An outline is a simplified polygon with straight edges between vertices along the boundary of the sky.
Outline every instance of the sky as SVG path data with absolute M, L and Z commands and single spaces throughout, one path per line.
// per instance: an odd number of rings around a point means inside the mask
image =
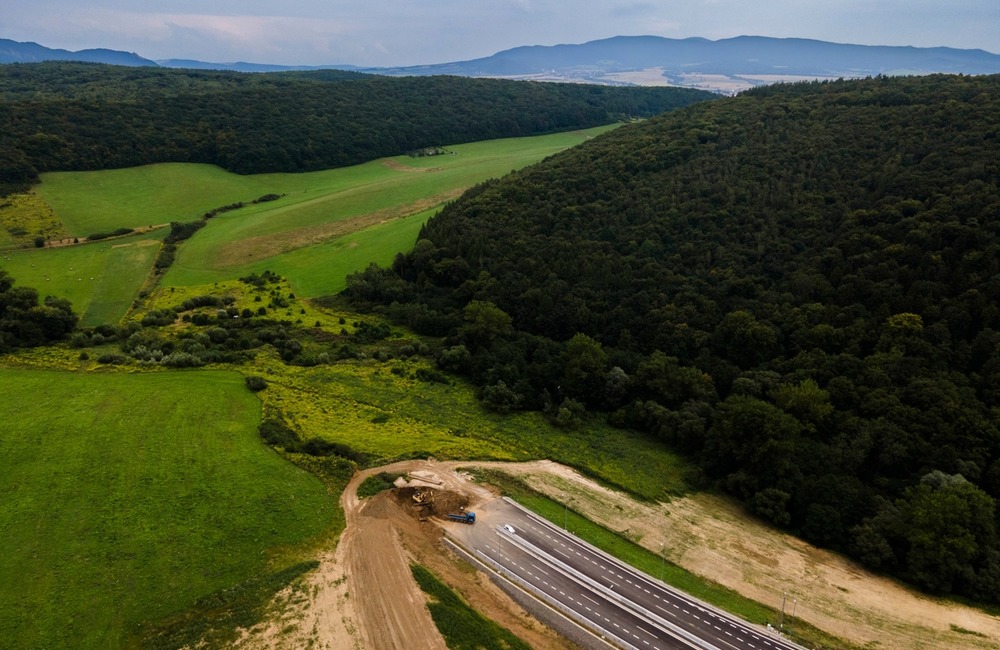
M 843 43 L 977 48 L 1000 54 L 1000 0 L 531 0 L 227 0 L 4 0 L 0 15 L 0 38 L 36 42 L 49 47 L 76 50 L 100 47 L 133 52 L 152 60 L 174 58 L 219 62 L 241 61 L 290 65 L 406 66 L 466 60 L 490 55 L 516 46 L 579 43 L 619 35 L 653 35 L 673 38 L 702 37 L 714 40 L 742 35 L 809 38 Z

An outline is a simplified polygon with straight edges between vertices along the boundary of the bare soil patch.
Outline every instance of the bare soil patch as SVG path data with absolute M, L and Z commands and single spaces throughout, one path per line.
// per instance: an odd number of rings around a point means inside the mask
M 388 159 L 381 162 L 382 165 L 395 171 L 410 173 L 421 173 L 439 171 L 440 167 L 431 168 L 417 167 L 413 167 L 400 163 L 399 161 Z
M 463 192 L 465 188 L 452 190 L 407 204 L 384 209 L 358 216 L 273 234 L 263 235 L 230 242 L 220 247 L 219 252 L 213 263 L 216 268 L 223 268 L 251 263 L 293 250 L 329 241 L 379 224 L 414 215 L 456 198 Z

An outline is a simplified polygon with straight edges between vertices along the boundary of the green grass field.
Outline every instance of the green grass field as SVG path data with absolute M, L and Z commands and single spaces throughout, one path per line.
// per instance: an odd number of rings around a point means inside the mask
M 333 293 L 343 288 L 345 274 L 364 268 L 370 261 L 385 262 L 411 246 L 420 227 L 446 199 L 454 199 L 462 189 L 535 162 L 612 128 L 610 127 L 536 137 L 490 141 L 449 147 L 454 154 L 416 159 L 402 156 L 342 169 L 299 175 L 261 175 L 261 187 L 286 196 L 279 200 L 220 215 L 181 248 L 177 260 L 164 279 L 166 285 L 180 286 L 211 283 L 270 268 L 287 277 L 298 292 L 307 297 Z
M 283 553 L 328 529 L 335 502 L 317 478 L 293 466 L 262 444 L 256 432 L 261 407 L 237 373 L 204 371 L 139 374 L 81 374 L 51 371 L 0 369 L 0 411 L 8 415 L 0 431 L 0 583 L 0 646 L 15 648 L 118 648 L 139 627 L 186 610 L 198 599 L 282 568 Z
M 292 281 L 296 292 L 303 297 L 314 297 L 338 293 L 346 287 L 346 277 L 373 262 L 383 266 L 389 266 L 397 253 L 411 249 L 423 224 L 437 212 L 436 208 L 387 223 L 374 225 L 351 234 L 305 248 L 301 248 L 244 266 L 240 270 L 239 277 L 251 272 L 259 273 L 269 269 Z
M 342 291 L 346 276 L 374 262 L 388 265 L 396 253 L 410 249 L 421 227 L 445 199 L 455 198 L 464 188 L 528 165 L 615 127 L 609 126 L 584 131 L 448 146 L 452 154 L 424 158 L 396 157 L 345 168 L 301 174 L 235 175 L 213 166 L 192 164 L 160 164 L 128 169 L 89 172 L 46 172 L 34 192 L 52 208 L 69 236 L 83 237 L 98 232 L 194 220 L 209 210 L 238 202 L 248 203 L 266 194 L 282 194 L 280 199 L 221 214 L 180 247 L 176 262 L 162 280 L 164 286 L 184 287 L 226 281 L 269 268 L 289 279 L 298 294 L 308 298 Z M 34 286 L 42 297 L 49 294 L 69 299 L 86 327 L 122 319 L 156 259 L 157 247 L 143 244 L 164 238 L 166 229 L 139 236 L 63 248 L 9 250 L 0 263 L 22 286 Z
M 103 323 L 115 323 L 122 317 L 137 294 L 156 257 L 160 243 L 167 231 L 162 230 L 140 235 L 61 248 L 21 249 L 3 253 L 0 264 L 16 281 L 17 285 L 34 287 L 42 299 L 48 294 L 69 299 L 76 313 L 81 315 L 81 326 L 91 326 Z
M 70 236 L 82 237 L 99 232 L 106 232 L 125 227 L 131 228 L 168 223 L 172 221 L 191 221 L 207 211 L 232 202 L 252 200 L 267 192 L 260 190 L 260 184 L 255 177 L 235 175 L 212 165 L 165 163 L 125 169 L 84 172 L 52 172 L 43 174 L 36 191 L 53 208 Z
M 321 207 L 316 211 L 309 211 L 309 202 L 323 194 L 354 191 L 361 195 L 390 186 L 405 196 L 421 198 L 426 185 L 409 191 L 390 180 L 403 175 L 422 176 L 391 169 L 380 160 L 360 165 L 311 173 L 240 176 L 210 165 L 167 163 L 124 169 L 87 172 L 53 172 L 42 174 L 42 183 L 35 189 L 54 209 L 70 236 L 82 237 L 96 232 L 192 220 L 211 209 L 240 201 L 247 202 L 269 193 L 286 194 L 290 197 L 276 213 L 276 225 L 283 219 L 313 219 L 323 222 L 331 218 L 329 211 Z M 465 185 L 518 168 L 581 142 L 613 127 L 524 138 L 505 139 L 449 146 L 456 155 L 421 158 L 398 157 L 389 159 L 390 165 L 413 170 L 439 169 L 443 172 L 428 175 L 441 177 L 430 186 L 451 187 Z M 269 226 L 256 223 L 251 230 L 257 232 L 281 230 L 288 225 Z M 293 216 L 287 214 L 287 207 L 298 204 Z

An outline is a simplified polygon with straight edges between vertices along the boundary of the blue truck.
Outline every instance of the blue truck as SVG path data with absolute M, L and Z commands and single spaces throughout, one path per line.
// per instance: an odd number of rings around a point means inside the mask
M 474 524 L 476 520 L 475 512 L 469 512 L 463 513 L 456 513 L 448 514 L 447 518 L 454 521 L 457 521 L 468 524 Z

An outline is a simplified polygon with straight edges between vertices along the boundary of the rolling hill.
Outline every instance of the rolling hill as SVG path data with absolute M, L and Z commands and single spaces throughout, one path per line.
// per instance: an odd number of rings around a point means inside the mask
M 448 338 L 438 364 L 468 374 L 480 385 L 483 402 L 494 410 L 543 409 L 555 423 L 571 427 L 587 418 L 585 409 L 610 411 L 613 422 L 651 432 L 698 460 L 701 479 L 737 496 L 757 515 L 936 593 L 954 593 L 996 602 L 1000 565 L 996 500 L 1000 495 L 1000 309 L 1000 166 L 997 155 L 1000 77 L 933 76 L 771 86 L 624 127 L 538 165 L 475 188 L 427 223 L 413 251 L 384 270 L 371 268 L 348 279 L 348 293 L 358 304 L 377 303 L 400 323 Z
M 100 63 L 113 65 L 132 66 L 145 66 L 158 67 L 157 63 L 151 60 L 143 58 L 136 54 L 103 48 L 87 49 L 73 52 L 62 49 L 54 49 L 32 42 L 20 42 L 7 39 L 0 39 L 0 64 L 21 63 L 35 63 L 45 61 L 66 61 Z
M 294 172 L 327 169 L 447 144 L 557 132 L 603 125 L 629 117 L 646 117 L 713 97 L 710 93 L 678 88 L 619 88 L 448 77 L 422 78 L 389 78 L 339 71 L 290 72 L 264 75 L 49 62 L 0 68 L 0 185 L 22 187 L 36 181 L 38 172 L 110 169 L 162 162 L 195 162 L 215 164 L 235 173 Z
M 654 36 L 617 36 L 580 44 L 517 47 L 484 58 L 444 64 L 372 70 L 381 74 L 406 75 L 446 74 L 479 77 L 528 78 L 550 80 L 574 80 L 598 83 L 693 86 L 727 93 L 779 81 L 793 81 L 804 78 L 859 78 L 867 76 L 943 73 L 992 74 L 1000 72 L 1000 55 L 978 50 L 965 50 L 945 47 L 927 48 L 843 44 L 807 39 L 742 36 L 714 41 L 702 38 L 673 39 Z

